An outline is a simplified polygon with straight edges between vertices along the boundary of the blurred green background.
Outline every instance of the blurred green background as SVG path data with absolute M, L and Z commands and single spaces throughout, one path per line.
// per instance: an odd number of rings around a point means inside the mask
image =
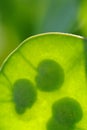
M 25 39 L 30 36 L 41 33 L 46 32 L 63 32 L 76 34 L 81 35 L 86 37 L 87 35 L 87 14 L 86 16 L 87 8 L 87 0 L 0 0 L 0 65 L 1 65 L 3 61 L 10 52 L 14 49 Z

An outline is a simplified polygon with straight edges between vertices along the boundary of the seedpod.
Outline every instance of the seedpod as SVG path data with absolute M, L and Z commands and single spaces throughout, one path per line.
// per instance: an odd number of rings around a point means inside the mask
M 86 71 L 87 64 L 86 63 L 86 54 L 84 53 L 84 49 L 86 44 L 86 40 L 82 37 L 70 34 L 56 33 L 46 33 L 44 34 L 37 35 L 31 37 L 26 40 L 9 55 L 1 67 L 0 72 L 0 127 L 3 130 L 47 130 L 47 124 L 50 119 L 54 120 L 53 124 L 54 126 L 58 120 L 59 123 L 59 119 L 54 116 L 55 110 L 53 113 L 53 107 L 55 103 L 64 97 L 70 97 L 74 99 L 80 104 L 81 110 L 83 114 L 80 116 L 79 110 L 73 117 L 74 121 L 64 118 L 63 122 L 66 124 L 70 124 L 69 128 L 72 128 L 71 126 L 75 124 L 72 130 L 77 130 L 78 127 L 80 130 L 87 129 L 87 102 L 87 96 Z M 71 109 L 72 111 L 73 105 Z M 61 120 L 61 124 L 63 124 Z

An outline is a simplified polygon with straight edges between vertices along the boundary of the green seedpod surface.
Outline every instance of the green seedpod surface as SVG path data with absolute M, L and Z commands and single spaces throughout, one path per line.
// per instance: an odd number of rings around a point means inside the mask
M 75 35 L 71 34 L 57 33 L 46 33 L 34 36 L 27 39 L 21 43 L 21 45 L 16 48 L 7 58 L 2 65 L 0 71 L 0 129 L 3 130 L 61 130 L 87 130 L 87 86 L 86 82 L 87 78 L 87 63 L 86 56 L 87 58 L 86 49 L 86 43 L 87 45 L 86 39 L 80 36 Z M 62 116 L 63 114 L 62 109 L 65 112 L 63 118 Z M 57 111 L 58 116 L 55 115 Z M 65 106 L 65 109 L 61 108 Z M 72 115 L 73 119 L 70 119 Z M 56 108 L 56 103 L 58 104 Z M 61 114 L 61 119 L 59 118 Z

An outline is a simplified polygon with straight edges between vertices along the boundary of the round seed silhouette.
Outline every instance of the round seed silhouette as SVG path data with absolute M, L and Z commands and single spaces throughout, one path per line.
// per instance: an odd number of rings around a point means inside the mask
M 38 74 L 36 78 L 36 84 L 39 89 L 43 91 L 53 91 L 60 88 L 62 85 L 64 81 L 64 71 L 62 67 L 55 61 L 48 59 L 44 60 L 38 65 L 37 71 L 38 69 Z
M 22 114 L 25 113 L 26 109 L 25 107 L 15 104 L 15 109 L 18 114 Z
M 17 113 L 21 114 L 25 112 L 26 108 L 31 108 L 35 102 L 37 98 L 37 95 L 36 90 L 33 85 L 29 80 L 25 79 L 21 79 L 17 80 L 14 84 L 13 89 L 13 99 L 16 106 L 16 109 Z
M 82 119 L 83 114 L 82 109 L 79 103 L 79 102 L 72 98 L 66 97 L 63 98 L 53 104 L 52 110 L 54 119 L 61 124 L 65 124 L 69 126 L 70 126 L 78 122 Z

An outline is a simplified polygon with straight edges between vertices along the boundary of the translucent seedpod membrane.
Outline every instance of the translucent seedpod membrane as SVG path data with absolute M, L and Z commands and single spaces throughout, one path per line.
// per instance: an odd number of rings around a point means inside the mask
M 85 50 L 86 40 L 82 37 L 70 34 L 54 33 L 47 33 L 45 34 L 37 35 L 27 39 L 13 52 L 10 54 L 3 64 L 0 71 L 0 126 L 1 130 L 59 130 L 87 130 L 87 93 L 86 74 L 87 70 L 86 65 L 86 55 Z

